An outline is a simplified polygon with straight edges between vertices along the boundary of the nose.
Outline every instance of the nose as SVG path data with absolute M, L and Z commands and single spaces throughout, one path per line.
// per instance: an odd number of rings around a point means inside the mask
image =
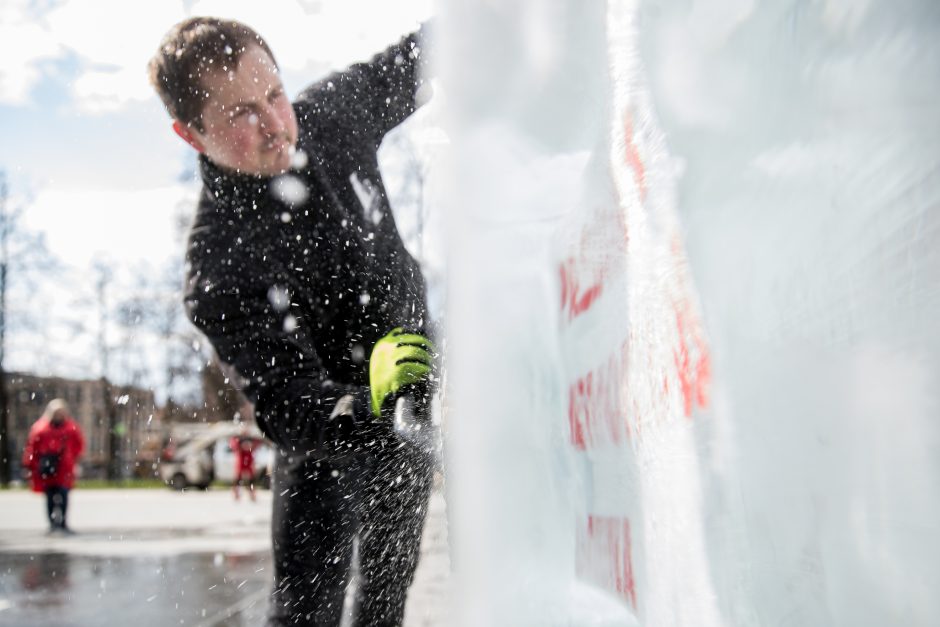
M 283 133 L 286 129 L 286 125 L 275 108 L 269 105 L 265 105 L 259 109 L 258 114 L 260 130 L 266 135 L 277 136 Z

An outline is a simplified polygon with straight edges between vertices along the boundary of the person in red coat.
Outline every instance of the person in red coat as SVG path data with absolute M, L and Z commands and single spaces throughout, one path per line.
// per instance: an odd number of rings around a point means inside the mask
M 76 464 L 84 449 L 84 439 L 78 424 L 71 418 L 67 404 L 61 399 L 55 399 L 48 404 L 43 414 L 31 427 L 24 453 L 22 465 L 29 472 L 33 491 L 45 493 L 47 498 L 47 510 L 51 532 L 71 533 L 66 521 L 69 490 L 74 486 Z
M 250 497 L 253 502 L 257 499 L 254 489 L 254 480 L 255 476 L 254 465 L 254 451 L 256 444 L 256 440 L 248 434 L 246 429 L 242 429 L 240 434 L 230 439 L 230 447 L 235 454 L 235 474 L 233 484 L 234 495 L 236 500 L 240 499 L 239 487 L 243 481 L 247 484 Z

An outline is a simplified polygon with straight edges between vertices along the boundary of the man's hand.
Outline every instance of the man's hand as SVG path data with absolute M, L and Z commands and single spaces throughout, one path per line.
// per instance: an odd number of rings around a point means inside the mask
M 375 417 L 380 417 L 382 406 L 387 399 L 397 393 L 404 387 L 427 379 L 431 371 L 433 346 L 428 339 L 418 334 L 407 333 L 400 327 L 393 330 L 375 344 L 370 359 L 369 368 L 372 412 Z

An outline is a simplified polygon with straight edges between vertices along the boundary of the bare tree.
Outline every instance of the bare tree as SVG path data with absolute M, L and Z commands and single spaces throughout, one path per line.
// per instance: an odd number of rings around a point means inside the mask
M 203 410 L 207 421 L 229 421 L 237 419 L 245 420 L 252 417 L 245 415 L 249 402 L 231 380 L 223 367 L 219 363 L 217 358 L 213 357 L 203 368 L 201 374 L 204 403 Z
M 135 277 L 124 291 L 124 297 L 117 303 L 115 320 L 128 341 L 117 347 L 125 360 L 136 359 L 131 353 L 140 349 L 142 343 L 152 347 L 158 354 L 155 360 L 158 364 L 148 378 L 151 386 L 163 390 L 166 413 L 175 416 L 179 414 L 174 408 L 191 406 L 201 400 L 201 371 L 208 360 L 198 333 L 186 319 L 182 301 L 182 262 L 172 262 L 157 272 L 149 266 L 140 266 L 135 273 Z
M 38 275 L 49 276 L 59 266 L 47 250 L 44 239 L 39 235 L 29 232 L 20 225 L 24 207 L 11 208 L 9 200 L 9 190 L 5 172 L 0 169 L 0 485 L 7 486 L 12 478 L 11 457 L 13 453 L 9 420 L 9 392 L 6 371 L 8 342 L 11 326 L 30 327 L 38 323 L 39 317 L 31 317 L 24 311 L 10 309 L 8 300 L 14 280 L 24 285 L 35 284 Z M 27 303 L 31 300 L 25 297 L 22 302 Z
M 121 436 L 117 422 L 117 411 L 109 375 L 111 348 L 109 344 L 108 335 L 109 324 L 111 316 L 109 309 L 108 292 L 113 282 L 113 272 L 110 266 L 102 260 L 96 260 L 94 267 L 96 278 L 95 282 L 98 308 L 98 334 L 97 343 L 100 362 L 100 382 L 108 429 L 107 466 L 107 478 L 113 481 L 121 478 L 122 461 L 120 457 L 121 448 L 120 443 Z
M 7 211 L 7 203 L 8 193 L 5 174 L 0 174 L 0 230 L 0 484 L 7 486 L 11 479 L 11 466 L 10 459 L 11 449 L 9 435 L 9 396 L 4 365 L 5 361 L 6 327 L 6 299 L 7 277 L 9 261 L 9 238 L 11 227 Z

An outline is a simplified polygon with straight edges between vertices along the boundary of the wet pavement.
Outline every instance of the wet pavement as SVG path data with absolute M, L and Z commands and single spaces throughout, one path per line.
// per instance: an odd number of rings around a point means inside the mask
M 83 626 L 113 624 L 143 626 L 196 625 L 262 625 L 267 606 L 267 594 L 270 584 L 270 556 L 266 554 L 188 554 L 160 557 L 98 557 L 55 552 L 3 554 L 0 576 L 0 597 L 7 606 L 0 614 L 0 624 L 21 626 Z
M 0 626 L 34 627 L 80 627 L 117 624 L 137 627 L 179 625 L 203 627 L 263 625 L 272 577 L 270 550 L 270 492 L 261 492 L 257 503 L 234 501 L 230 492 L 221 490 L 180 494 L 162 490 L 75 490 L 70 497 L 69 518 L 76 535 L 48 535 L 45 531 L 43 497 L 24 491 L 0 492 Z M 405 627 L 429 627 L 446 624 L 449 566 L 443 497 L 433 494 L 422 549 L 422 560 L 409 596 Z

